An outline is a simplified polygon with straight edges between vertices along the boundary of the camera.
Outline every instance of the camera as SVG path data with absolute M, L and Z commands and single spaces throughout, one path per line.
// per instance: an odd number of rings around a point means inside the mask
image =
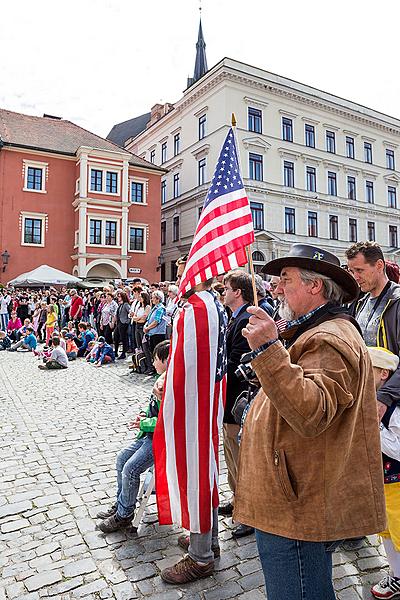
M 244 381 L 256 386 L 259 387 L 259 383 L 256 375 L 251 366 L 252 354 L 251 352 L 242 355 L 240 362 L 236 370 L 235 369 L 235 374 L 239 381 Z

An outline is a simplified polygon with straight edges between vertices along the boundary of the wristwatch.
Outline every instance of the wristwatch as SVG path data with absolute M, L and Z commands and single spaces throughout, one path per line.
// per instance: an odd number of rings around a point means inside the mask
M 253 360 L 265 351 L 265 350 L 278 341 L 278 337 L 263 344 L 254 350 L 250 353 L 251 358 L 251 362 Z

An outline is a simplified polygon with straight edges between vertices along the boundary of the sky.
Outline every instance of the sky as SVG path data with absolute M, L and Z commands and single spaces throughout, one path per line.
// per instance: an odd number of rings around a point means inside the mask
M 35 0 L 0 0 L 0 108 L 41 116 L 45 113 L 60 116 L 105 137 L 114 124 L 147 112 L 157 102 L 174 102 L 182 96 L 187 77 L 193 75 L 199 18 L 199 0 Z M 400 81 L 397 70 L 400 0 L 337 0 L 329 2 L 318 0 L 202 0 L 202 21 L 209 69 L 226 56 L 296 80 L 400 118 Z

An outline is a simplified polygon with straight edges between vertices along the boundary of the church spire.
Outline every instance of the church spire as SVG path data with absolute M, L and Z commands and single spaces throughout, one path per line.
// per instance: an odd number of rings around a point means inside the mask
M 187 83 L 187 88 L 194 83 L 204 75 L 208 71 L 206 55 L 206 45 L 204 39 L 202 28 L 201 15 L 200 11 L 200 18 L 198 34 L 198 39 L 196 45 L 196 56 L 195 63 L 194 74 L 192 78 L 188 78 Z

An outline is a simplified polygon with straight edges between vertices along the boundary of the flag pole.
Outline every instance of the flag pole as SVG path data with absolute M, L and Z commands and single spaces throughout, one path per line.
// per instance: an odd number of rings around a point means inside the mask
M 246 247 L 246 253 L 247 255 L 249 268 L 252 280 L 253 296 L 254 306 L 258 307 L 258 302 L 256 285 L 254 268 L 252 256 L 252 244 Z M 237 157 L 240 171 L 242 174 L 239 147 L 237 142 L 236 127 L 237 121 L 234 113 L 232 111 L 231 118 L 231 122 L 232 128 L 236 143 L 237 153 Z

